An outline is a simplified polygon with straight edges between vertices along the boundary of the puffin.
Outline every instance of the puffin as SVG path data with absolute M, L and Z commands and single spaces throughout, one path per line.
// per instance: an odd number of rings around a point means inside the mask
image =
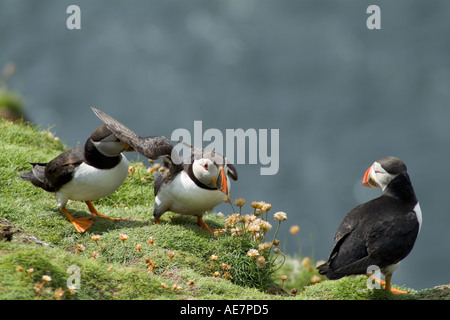
M 386 292 L 395 293 L 405 293 L 391 287 L 391 280 L 393 272 L 398 268 L 399 264 L 412 250 L 421 227 L 422 221 L 422 213 L 408 174 L 406 165 L 399 158 L 388 156 L 375 161 L 365 172 L 362 183 L 365 187 L 376 188 L 381 188 L 381 196 L 358 206 L 351 210 L 344 218 L 337 230 L 334 239 L 334 244 L 327 262 L 317 267 L 319 274 L 324 275 L 331 280 L 339 279 L 348 275 L 367 274 L 369 266 L 377 266 L 385 277 L 385 281 L 379 280 L 383 285 Z
M 100 110 L 92 108 L 94 112 L 119 139 L 125 142 L 141 154 L 152 160 L 162 157 L 162 165 L 167 169 L 164 173 L 156 172 L 154 178 L 154 192 L 155 200 L 153 210 L 154 222 L 160 225 L 160 218 L 164 212 L 170 211 L 183 215 L 189 215 L 197 217 L 197 222 L 200 227 L 211 233 L 215 231 L 205 223 L 202 218 L 204 212 L 209 211 L 219 204 L 228 200 L 230 188 L 230 178 L 236 182 L 238 178 L 237 170 L 224 156 L 215 151 L 191 146 L 184 143 L 191 152 L 191 156 L 187 159 L 180 156 L 170 141 L 165 136 L 157 136 L 141 137 L 126 126 Z
M 22 180 L 31 182 L 35 186 L 55 194 L 60 209 L 73 225 L 78 232 L 83 233 L 93 224 L 93 218 L 73 218 L 66 208 L 68 200 L 81 201 L 85 202 L 92 216 L 115 220 L 120 219 L 106 216 L 98 213 L 91 201 L 105 197 L 113 193 L 122 185 L 128 174 L 128 159 L 121 153 L 134 151 L 130 146 L 120 140 L 108 129 L 106 125 L 102 124 L 88 138 L 84 146 L 72 148 L 62 153 L 47 163 L 31 163 L 33 170 L 24 172 L 19 176 Z

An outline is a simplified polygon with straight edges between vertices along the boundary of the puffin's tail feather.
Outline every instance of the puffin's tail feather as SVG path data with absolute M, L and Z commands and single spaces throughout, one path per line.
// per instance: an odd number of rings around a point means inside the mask
M 32 171 L 27 171 L 21 174 L 20 177 L 22 180 L 31 182 L 34 186 L 44 189 L 44 190 L 49 192 L 53 192 L 54 190 L 47 182 L 45 178 L 45 169 L 46 163 L 32 163 Z
M 366 274 L 368 273 L 368 267 L 373 266 L 378 266 L 381 268 L 384 266 L 381 266 L 379 260 L 373 258 L 369 256 L 365 257 L 352 263 L 343 266 L 339 266 L 332 268 L 330 266 L 330 261 L 317 267 L 319 274 L 324 275 L 331 280 L 341 279 L 340 278 L 351 275 Z
M 329 265 L 329 263 L 325 263 L 317 267 L 319 274 L 324 275 L 330 280 L 334 280 L 342 278 L 345 275 L 337 273 L 334 272 Z

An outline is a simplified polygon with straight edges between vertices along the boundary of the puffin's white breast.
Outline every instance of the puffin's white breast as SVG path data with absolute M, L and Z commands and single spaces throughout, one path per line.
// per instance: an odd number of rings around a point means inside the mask
M 422 213 L 419 203 L 417 203 L 413 210 L 415 212 L 419 225 L 419 233 L 421 228 L 422 222 Z
M 198 187 L 190 178 L 186 172 L 183 171 L 177 175 L 171 183 L 163 185 L 155 200 L 158 205 L 163 204 L 169 205 L 169 210 L 181 214 L 196 215 L 212 209 L 219 204 L 226 200 L 226 195 L 222 192 L 218 190 L 209 190 Z
M 72 180 L 66 184 L 58 191 L 56 195 L 60 204 L 65 205 L 68 199 L 73 200 L 85 201 L 88 200 L 96 200 L 109 195 L 114 192 L 119 188 L 126 178 L 128 173 L 128 162 L 125 156 L 123 155 L 119 164 L 113 168 L 109 169 L 98 169 L 87 164 L 83 163 L 75 169 Z

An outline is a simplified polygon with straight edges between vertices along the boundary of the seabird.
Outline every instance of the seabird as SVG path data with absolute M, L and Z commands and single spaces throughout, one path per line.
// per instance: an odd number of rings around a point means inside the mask
M 116 191 L 126 179 L 128 171 L 128 161 L 122 153 L 124 151 L 134 151 L 127 144 L 121 141 L 103 124 L 96 129 L 87 140 L 84 147 L 77 147 L 68 150 L 59 155 L 48 163 L 31 163 L 32 169 L 21 174 L 20 178 L 25 181 L 30 181 L 34 186 L 39 187 L 48 192 L 55 193 L 59 208 L 75 227 L 78 232 L 85 232 L 93 223 L 92 218 L 73 218 L 66 209 L 67 200 L 85 201 L 92 215 L 113 220 L 119 219 L 113 218 L 98 213 L 91 201 L 99 199 L 109 195 Z
M 103 112 L 92 107 L 94 112 L 118 138 L 127 143 L 137 151 L 148 158 L 154 160 L 163 157 L 162 165 L 169 169 L 162 173 L 155 173 L 154 191 L 155 201 L 153 213 L 155 223 L 160 223 L 160 217 L 164 212 L 169 211 L 184 215 L 191 215 L 196 216 L 200 227 L 212 233 L 215 232 L 202 219 L 203 212 L 214 209 L 214 207 L 227 199 L 230 187 L 229 177 L 234 180 L 238 179 L 236 168 L 222 155 L 214 151 L 189 146 L 191 151 L 191 157 L 187 159 L 181 157 L 167 138 L 160 136 L 141 137 L 124 125 Z
M 346 216 L 337 230 L 334 240 L 335 244 L 331 251 L 327 262 L 317 267 L 319 273 L 331 280 L 339 279 L 345 276 L 360 274 L 367 274 L 370 266 L 378 267 L 385 276 L 385 288 L 386 292 L 400 291 L 391 289 L 391 283 L 392 273 L 397 269 L 400 262 L 411 252 L 421 227 L 422 221 L 422 213 L 408 174 L 406 165 L 399 159 L 395 157 L 385 157 L 374 162 L 365 173 L 362 184 L 367 187 L 381 188 L 382 192 L 380 197 L 360 205 L 350 211 Z

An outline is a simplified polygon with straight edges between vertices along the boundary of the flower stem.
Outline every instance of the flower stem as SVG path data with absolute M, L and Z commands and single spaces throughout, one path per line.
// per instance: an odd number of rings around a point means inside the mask
M 122 241 L 124 250 L 124 258 L 123 263 L 127 262 L 126 261 L 126 250 L 125 241 Z
M 170 258 L 169 263 L 166 268 L 160 276 L 163 276 L 169 268 L 171 264 L 172 258 L 171 260 Z
M 281 222 L 282 221 L 278 221 L 277 229 L 276 230 L 273 238 L 272 243 L 269 250 L 269 254 L 270 254 L 272 249 L 274 245 L 274 242 L 276 238 L 277 234 L 278 233 Z
M 236 212 L 233 205 L 232 206 L 231 199 L 228 201 L 230 205 L 232 208 L 232 213 L 235 213 Z

